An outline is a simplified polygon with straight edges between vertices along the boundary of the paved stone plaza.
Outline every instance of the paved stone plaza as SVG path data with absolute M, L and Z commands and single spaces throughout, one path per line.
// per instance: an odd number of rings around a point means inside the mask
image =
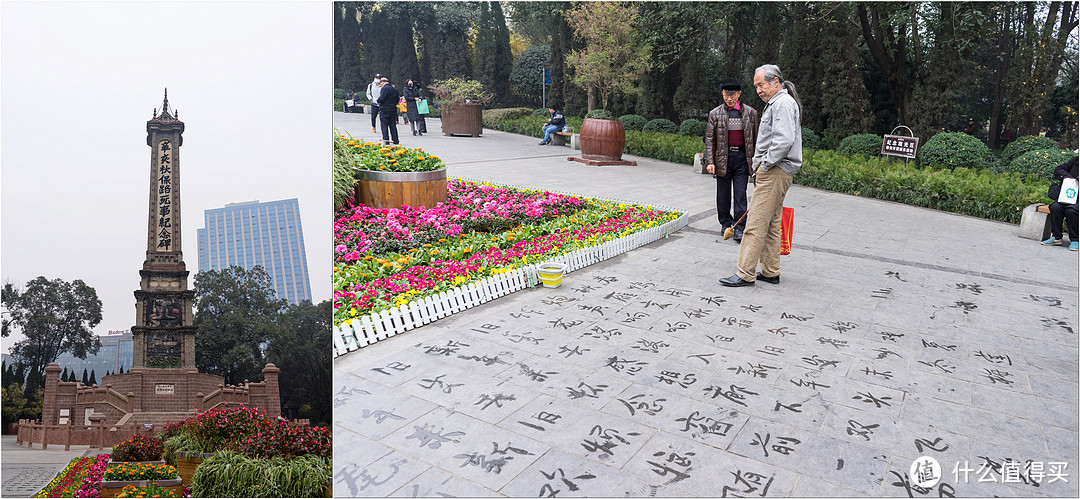
M 441 137 L 437 120 L 428 120 L 432 136 L 402 137 L 404 146 L 419 146 L 446 159 L 449 175 L 677 207 L 689 213 L 691 225 L 665 239 L 567 275 L 561 288 L 521 291 L 335 359 L 335 496 L 1009 496 L 1074 496 L 1078 495 L 1078 329 L 1077 253 L 1016 237 L 1016 226 L 793 185 L 786 204 L 797 209 L 793 254 L 784 257 L 781 284 L 730 289 L 716 282 L 734 272 L 738 244 L 719 240 L 711 176 L 692 174 L 690 167 L 635 157 L 637 167 L 591 167 L 566 161 L 570 148 L 538 147 L 536 139 L 486 130 L 481 138 Z M 919 456 L 935 457 L 942 469 L 940 483 L 929 490 L 915 487 L 908 470 Z M 335 114 L 335 125 L 357 137 L 372 139 L 367 115 Z

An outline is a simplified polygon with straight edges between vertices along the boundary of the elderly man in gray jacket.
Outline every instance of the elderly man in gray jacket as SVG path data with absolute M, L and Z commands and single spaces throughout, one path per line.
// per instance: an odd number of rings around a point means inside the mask
M 774 65 L 764 65 L 756 69 L 753 82 L 757 93 L 766 104 L 761 116 L 752 167 L 756 173 L 756 182 L 747 215 L 748 219 L 739 251 L 737 274 L 719 280 L 722 285 L 732 287 L 754 285 L 756 279 L 778 285 L 780 281 L 780 230 L 783 202 L 795 174 L 802 165 L 801 106 L 793 83 L 784 80 L 778 67 Z M 761 271 L 756 271 L 760 261 Z

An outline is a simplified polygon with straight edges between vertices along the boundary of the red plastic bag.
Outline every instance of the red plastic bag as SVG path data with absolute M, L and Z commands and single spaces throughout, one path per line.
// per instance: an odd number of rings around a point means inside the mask
M 793 234 L 794 216 L 794 209 L 789 207 L 783 207 L 782 210 L 781 229 L 780 252 L 781 255 L 789 255 L 791 250 L 791 246 Z

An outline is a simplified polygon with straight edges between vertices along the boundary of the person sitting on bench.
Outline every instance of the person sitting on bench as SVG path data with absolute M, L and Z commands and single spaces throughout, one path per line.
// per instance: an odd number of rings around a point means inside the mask
M 561 131 L 565 125 L 565 119 L 562 112 L 558 110 L 557 104 L 553 104 L 547 108 L 552 117 L 543 125 L 544 136 L 539 145 L 548 145 L 551 141 L 551 135 L 556 132 Z
M 1058 166 L 1054 172 L 1054 177 L 1057 183 L 1052 185 L 1048 194 L 1054 201 L 1049 207 L 1050 226 L 1052 237 L 1040 243 L 1047 246 L 1054 246 L 1063 245 L 1063 221 L 1067 222 L 1070 240 L 1069 249 L 1073 251 L 1080 251 L 1080 244 L 1078 244 L 1078 204 L 1067 204 L 1056 201 L 1061 188 L 1061 183 L 1065 177 L 1077 179 L 1078 173 L 1078 157 L 1074 158 Z

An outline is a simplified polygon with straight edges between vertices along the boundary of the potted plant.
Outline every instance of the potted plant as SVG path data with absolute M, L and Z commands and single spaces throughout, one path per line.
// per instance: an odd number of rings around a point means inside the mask
M 334 177 L 336 209 L 343 208 L 348 201 L 373 208 L 399 208 L 403 206 L 423 206 L 431 208 L 447 200 L 446 169 L 441 159 L 418 148 L 407 148 L 360 141 L 335 132 L 334 141 Z
M 441 111 L 442 132 L 446 135 L 469 135 L 473 137 L 479 137 L 482 132 L 482 106 L 493 98 L 493 94 L 485 92 L 481 83 L 475 80 L 470 80 L 459 78 L 452 78 L 444 80 L 436 80 L 429 88 L 435 96 L 435 101 Z
M 647 67 L 650 56 L 650 46 L 638 39 L 636 24 L 639 15 L 637 5 L 623 2 L 586 2 L 564 14 L 576 37 L 585 41 L 585 49 L 572 51 L 566 61 L 574 71 L 571 81 L 587 90 L 589 97 L 589 110 L 594 111 L 597 95 L 601 100 L 601 108 L 605 113 L 609 97 L 615 92 L 628 94 L 637 92 L 637 80 Z M 569 159 L 595 165 L 637 164 L 630 161 L 623 161 L 621 157 L 625 144 L 625 130 L 621 121 L 610 119 L 599 119 L 586 117 L 580 131 L 582 157 Z

